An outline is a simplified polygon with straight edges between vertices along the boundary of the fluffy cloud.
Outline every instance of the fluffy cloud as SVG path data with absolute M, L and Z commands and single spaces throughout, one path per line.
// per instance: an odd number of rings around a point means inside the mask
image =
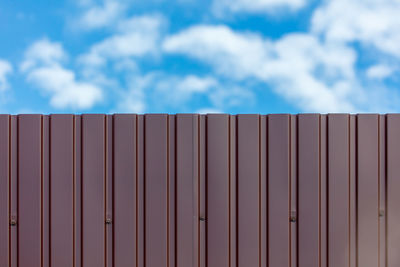
M 176 76 L 172 76 L 167 79 L 162 79 L 159 83 L 157 87 L 161 89 L 164 88 L 174 89 L 183 94 L 188 93 L 188 94 L 199 93 L 204 93 L 210 90 L 209 89 L 218 85 L 218 81 L 215 78 L 207 76 L 205 77 L 201 77 L 193 75 L 189 75 L 182 77 Z
M 92 45 L 87 53 L 80 55 L 77 60 L 82 68 L 83 72 L 88 79 L 97 81 L 99 77 L 103 80 L 109 80 L 105 83 L 110 84 L 110 80 L 105 75 L 113 78 L 117 84 L 111 86 L 114 92 L 120 98 L 120 103 L 115 107 L 116 111 L 143 113 L 146 107 L 146 98 L 149 91 L 149 84 L 153 84 L 153 73 L 143 75 L 139 74 L 140 70 L 136 62 L 138 58 L 146 56 L 156 56 L 160 51 L 160 45 L 163 31 L 167 22 L 163 16 L 156 14 L 147 14 L 149 15 L 135 16 L 127 18 L 123 17 L 118 19 L 112 26 L 110 35 L 104 39 Z M 122 72 L 129 73 L 127 81 L 123 81 L 117 74 Z M 110 63 L 113 68 L 104 68 Z M 112 73 L 106 73 L 105 70 L 110 70 Z
M 286 9 L 292 11 L 298 10 L 306 5 L 307 1 L 305 0 L 214 0 L 213 6 L 216 13 L 220 15 L 228 11 L 232 13 L 263 13 L 275 11 L 277 9 Z
M 181 92 L 207 92 L 209 88 L 216 86 L 218 83 L 215 78 L 211 77 L 200 77 L 193 75 L 189 75 L 178 81 L 177 85 L 176 83 L 176 88 Z
M 219 113 L 223 113 L 223 111 L 218 109 L 210 108 L 202 108 L 198 110 L 197 109 L 196 113 L 203 114 L 210 114 L 217 113 L 217 114 Z
M 60 43 L 52 43 L 47 39 L 43 39 L 37 41 L 31 45 L 25 53 L 25 58 L 24 62 L 20 66 L 21 71 L 26 71 L 32 68 L 37 66 L 37 64 L 44 64 L 50 66 L 58 65 L 61 62 L 65 61 L 68 58 Z
M 345 46 L 321 43 L 316 37 L 306 34 L 290 34 L 274 42 L 252 34 L 235 32 L 225 26 L 213 26 L 201 25 L 195 26 L 168 38 L 164 42 L 163 47 L 166 52 L 184 54 L 212 65 L 217 72 L 225 76 L 239 81 L 247 78 L 256 79 L 268 83 L 273 87 L 275 91 L 294 103 L 305 111 L 328 111 L 333 112 L 352 111 L 356 109 L 350 98 L 356 92 L 362 94 L 353 88 L 357 86 L 353 72 L 356 56 L 353 50 Z
M 122 92 L 120 96 L 121 101 L 119 103 L 117 107 L 117 112 L 124 112 L 143 113 L 146 108 L 146 104 L 145 91 L 153 82 L 155 74 L 151 73 L 143 76 L 138 75 L 134 75 L 127 80 L 129 85 L 127 90 Z
M 376 64 L 378 65 L 374 65 L 367 69 L 366 73 L 368 78 L 373 79 L 384 79 L 392 75 L 395 70 L 394 69 L 394 68 L 388 65 L 384 64 Z
M 153 95 L 155 99 L 164 99 L 164 106 L 168 106 L 175 109 L 180 108 L 188 110 L 193 110 L 194 106 L 189 106 L 189 103 L 195 104 L 197 99 L 202 99 L 209 105 L 211 109 L 218 110 L 222 110 L 243 105 L 251 105 L 254 101 L 254 93 L 250 90 L 239 86 L 239 85 L 228 82 L 221 83 L 216 77 L 208 76 L 202 76 L 192 75 L 182 76 L 161 74 L 155 77 L 153 84 L 151 85 L 154 91 Z
M 44 39 L 32 44 L 27 50 L 25 54 L 25 60 L 21 65 L 21 69 L 27 76 L 27 81 L 32 83 L 36 86 L 43 90 L 46 94 L 50 95 L 50 103 L 53 107 L 58 108 L 89 109 L 102 99 L 102 92 L 99 87 L 90 83 L 78 80 L 74 72 L 62 66 L 62 61 L 68 57 L 61 44 Z
M 150 16 L 140 16 L 122 20 L 117 25 L 115 34 L 95 44 L 91 47 L 89 52 L 81 56 L 79 60 L 83 64 L 97 67 L 105 64 L 108 60 L 125 59 L 130 57 L 147 55 L 156 53 L 160 39 L 160 30 L 165 22 L 162 16 L 156 15 Z
M 193 75 L 183 76 L 183 77 L 172 75 L 158 75 L 154 80 L 152 85 L 155 91 L 157 98 L 164 99 L 168 105 L 178 107 L 183 105 L 189 101 L 193 96 L 198 95 L 206 95 L 210 94 L 213 89 L 220 86 L 218 82 L 215 78 L 211 77 L 201 77 Z
M 79 26 L 84 29 L 94 29 L 103 27 L 108 26 L 117 20 L 120 15 L 125 11 L 125 6 L 121 2 L 113 0 L 107 0 L 101 5 L 95 5 L 91 6 L 87 9 L 86 9 L 84 13 L 79 20 Z
M 272 46 L 271 42 L 264 40 L 257 35 L 245 33 L 237 34 L 226 26 L 218 26 L 198 25 L 185 30 L 175 35 L 169 37 L 164 41 L 163 46 L 164 51 L 171 53 L 182 53 L 211 64 L 221 73 L 227 73 L 239 77 L 245 77 L 256 73 L 261 70 L 259 68 L 263 63 L 263 59 L 268 58 L 272 50 Z
M 396 0 L 328 0 L 314 12 L 312 20 L 312 31 L 323 36 L 330 42 L 361 42 L 363 45 L 373 47 L 384 53 L 400 57 L 400 51 L 399 47 L 400 39 L 400 21 L 399 17 L 400 11 L 400 1 Z
M 1 60 L 0 58 L 0 92 L 6 90 L 9 86 L 7 80 L 7 76 L 12 73 L 13 69 L 10 63 L 4 60 Z
M 32 70 L 28 75 L 28 80 L 52 95 L 49 103 L 54 107 L 59 108 L 65 108 L 70 107 L 74 109 L 85 109 L 90 108 L 102 98 L 101 90 L 96 86 L 89 83 L 81 82 L 77 81 L 74 73 L 60 66 L 55 66 L 51 67 L 42 67 Z
M 244 104 L 250 105 L 254 103 L 255 97 L 252 91 L 241 87 L 237 85 L 221 83 L 217 78 L 209 76 L 203 76 L 191 75 L 181 76 L 159 72 L 151 72 L 145 75 L 135 75 L 130 78 L 128 82 L 129 86 L 127 90 L 120 95 L 121 101 L 118 110 L 140 113 L 145 112 L 150 104 L 153 111 L 158 110 L 166 110 L 171 109 L 183 112 L 192 112 L 196 110 L 221 111 L 227 108 L 238 107 Z M 200 100 L 204 104 L 210 107 L 206 109 L 203 109 L 195 103 Z

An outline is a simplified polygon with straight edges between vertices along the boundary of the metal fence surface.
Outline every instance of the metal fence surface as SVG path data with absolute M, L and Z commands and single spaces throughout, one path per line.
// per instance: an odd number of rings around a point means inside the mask
M 383 115 L 370 114 L 234 115 L 219 114 L 207 115 L 188 114 L 174 115 L 159 114 L 143 115 L 127 114 L 113 115 L 91 114 L 83 115 L 0 115 L 0 267 L 9 267 L 268 267 L 400 267 L 400 114 Z

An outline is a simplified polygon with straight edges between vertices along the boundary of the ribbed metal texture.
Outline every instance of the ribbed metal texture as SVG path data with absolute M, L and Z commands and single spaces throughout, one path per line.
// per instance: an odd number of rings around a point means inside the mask
M 286 267 L 399 267 L 400 262 L 400 115 L 348 114 L 321 115 L 317 114 L 285 115 L 165 115 L 94 115 L 0 115 L 0 267 Z

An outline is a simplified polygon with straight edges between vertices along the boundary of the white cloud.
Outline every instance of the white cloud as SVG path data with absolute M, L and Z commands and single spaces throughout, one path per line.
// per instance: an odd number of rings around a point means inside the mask
M 0 58 L 0 92 L 6 90 L 9 86 L 8 82 L 7 81 L 7 76 L 11 74 L 13 70 L 13 69 L 11 65 L 8 61 L 2 60 Z
M 160 83 L 158 87 L 162 87 L 176 90 L 178 93 L 177 95 L 188 93 L 188 94 L 197 93 L 204 93 L 210 90 L 209 89 L 218 85 L 218 83 L 215 78 L 211 77 L 201 77 L 193 75 L 189 75 L 184 77 L 172 77 L 167 80 L 164 80 L 165 83 Z
M 117 112 L 122 112 L 143 113 L 146 108 L 146 97 L 145 90 L 152 84 L 155 74 L 151 73 L 143 76 L 137 75 L 132 76 L 128 81 L 129 86 L 127 90 L 123 92 L 120 96 L 121 101 L 119 103 L 117 107 Z
M 229 73 L 234 76 L 243 77 L 249 76 L 260 71 L 260 65 L 263 65 L 263 59 L 268 58 L 272 51 L 272 43 L 263 39 L 256 35 L 246 33 L 238 34 L 226 26 L 214 26 L 201 25 L 195 26 L 175 35 L 169 37 L 164 41 L 163 46 L 164 51 L 172 53 L 181 53 L 186 54 L 200 60 L 205 61 L 211 64 L 221 73 Z
M 123 58 L 123 59 L 116 61 L 114 65 L 114 70 L 118 72 L 126 70 L 126 71 L 137 72 L 139 69 L 138 64 L 133 60 L 129 58 Z
M 32 44 L 27 50 L 25 56 L 25 60 L 21 65 L 21 70 L 27 74 L 27 81 L 32 83 L 39 88 L 46 94 L 50 95 L 50 105 L 59 109 L 70 107 L 74 109 L 87 109 L 91 107 L 102 99 L 102 89 L 95 85 L 87 82 L 77 80 L 74 72 L 62 66 L 62 61 L 68 56 L 60 44 L 44 39 Z
M 156 53 L 158 49 L 158 44 L 160 41 L 160 31 L 165 21 L 161 16 L 157 15 L 147 16 L 143 16 L 133 17 L 119 22 L 115 34 L 93 45 L 88 53 L 80 56 L 79 61 L 84 64 L 96 67 L 102 66 L 110 59 L 123 59 L 128 57 L 148 55 Z
M 251 107 L 255 102 L 255 96 L 250 88 L 244 88 L 240 86 L 236 85 L 232 85 L 228 86 L 220 84 L 217 88 L 208 94 L 209 100 L 213 105 L 214 109 L 219 110 L 225 110 L 234 107 L 245 107 L 243 106 Z
M 201 77 L 193 75 L 182 76 L 166 75 L 160 75 L 156 76 L 152 85 L 155 91 L 155 93 L 169 105 L 172 106 L 179 107 L 183 105 L 189 101 L 194 95 L 198 95 L 202 94 L 207 95 L 212 94 L 212 89 L 219 88 L 220 86 L 218 82 L 215 78 L 211 77 Z
M 196 112 L 202 109 L 198 105 L 206 103 L 208 110 L 220 111 L 229 108 L 244 105 L 251 106 L 255 101 L 255 97 L 252 91 L 236 85 L 221 83 L 217 78 L 210 76 L 203 76 L 191 75 L 181 76 L 159 72 L 151 72 L 144 75 L 133 75 L 127 82 L 128 86 L 127 90 L 122 92 L 120 95 L 121 100 L 118 106 L 118 111 L 141 113 L 146 112 L 150 105 L 152 110 L 166 110 L 171 109 L 182 112 Z
M 206 92 L 210 88 L 217 85 L 217 81 L 213 78 L 211 77 L 203 77 L 203 78 L 193 75 L 188 75 L 178 83 L 177 87 L 179 91 L 200 92 Z
M 354 111 L 355 107 L 349 97 L 356 92 L 361 94 L 353 87 L 358 86 L 354 80 L 354 65 L 356 56 L 353 50 L 344 46 L 322 43 L 312 35 L 304 34 L 290 34 L 275 42 L 247 33 L 238 33 L 225 26 L 202 26 L 195 26 L 175 35 L 171 36 L 165 40 L 163 47 L 166 52 L 184 54 L 205 62 L 212 65 L 218 72 L 226 77 L 240 81 L 249 78 L 254 78 L 272 85 L 276 92 L 280 94 L 300 107 L 305 111 L 342 112 Z
M 60 43 L 54 43 L 49 41 L 49 40 L 45 38 L 40 40 L 39 40 L 34 43 L 29 47 L 25 53 L 25 60 L 20 66 L 21 71 L 26 71 L 40 63 L 41 64 L 50 65 L 52 66 L 57 65 L 61 62 L 66 60 L 67 56 Z
M 203 114 L 221 113 L 222 113 L 224 112 L 218 109 L 212 108 L 203 108 L 198 110 L 197 109 L 196 113 Z
M 328 0 L 314 12 L 312 20 L 312 28 L 313 32 L 325 36 L 329 42 L 352 42 L 357 41 L 367 46 L 373 47 L 384 53 L 386 53 L 400 58 L 400 51 L 399 47 L 400 39 L 400 21 L 399 17 L 400 11 L 400 1 L 396 0 Z
M 89 6 L 84 12 L 78 21 L 78 25 L 80 29 L 90 30 L 110 26 L 117 21 L 120 16 L 125 12 L 126 6 L 119 1 L 111 0 L 107 0 L 100 5 L 86 3 L 85 5 Z
M 277 41 L 274 46 L 275 54 L 272 58 L 266 58 L 263 70 L 265 74 L 259 78 L 264 78 L 268 82 L 272 82 L 276 91 L 306 111 L 331 112 L 350 112 L 356 109 L 352 96 L 357 95 L 360 97 L 361 92 L 357 92 L 357 86 L 354 76 L 354 65 L 356 58 L 355 52 L 351 49 L 343 46 L 322 43 L 312 36 L 305 34 L 290 34 Z
M 286 9 L 290 11 L 295 11 L 303 7 L 307 4 L 307 0 L 214 0 L 213 4 L 213 8 L 217 15 L 222 15 L 228 11 L 232 13 L 270 13 L 279 9 Z
M 74 109 L 86 109 L 91 108 L 94 104 L 102 99 L 102 94 L 100 89 L 96 86 L 89 83 L 81 82 L 77 81 L 75 75 L 72 71 L 65 69 L 60 66 L 53 66 L 51 67 L 46 67 L 34 69 L 29 73 L 27 78 L 28 80 L 52 95 L 50 101 L 51 106 L 58 108 L 65 108 L 70 107 Z
M 175 109 L 178 108 L 183 108 L 192 112 L 194 111 L 190 103 L 196 103 L 196 99 L 202 99 L 210 105 L 210 109 L 219 110 L 225 110 L 234 107 L 239 107 L 244 105 L 251 106 L 255 103 L 255 96 L 251 89 L 242 87 L 237 84 L 227 81 L 222 82 L 214 76 L 199 76 L 190 74 L 185 76 L 169 75 L 162 74 L 155 78 L 152 87 L 155 91 L 155 99 L 163 99 L 165 103 L 163 104 Z
M 385 64 L 376 64 L 367 69 L 366 74 L 368 78 L 373 79 L 384 79 L 392 75 L 395 70 L 394 69 L 394 68 Z

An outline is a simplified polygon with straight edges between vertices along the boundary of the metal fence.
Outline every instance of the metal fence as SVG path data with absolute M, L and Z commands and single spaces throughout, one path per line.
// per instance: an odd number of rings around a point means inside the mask
M 0 267 L 13 267 L 215 267 L 400 267 L 400 115 L 348 114 L 254 115 L 168 115 L 164 114 L 140 115 L 129 114 L 113 115 L 0 115 Z

